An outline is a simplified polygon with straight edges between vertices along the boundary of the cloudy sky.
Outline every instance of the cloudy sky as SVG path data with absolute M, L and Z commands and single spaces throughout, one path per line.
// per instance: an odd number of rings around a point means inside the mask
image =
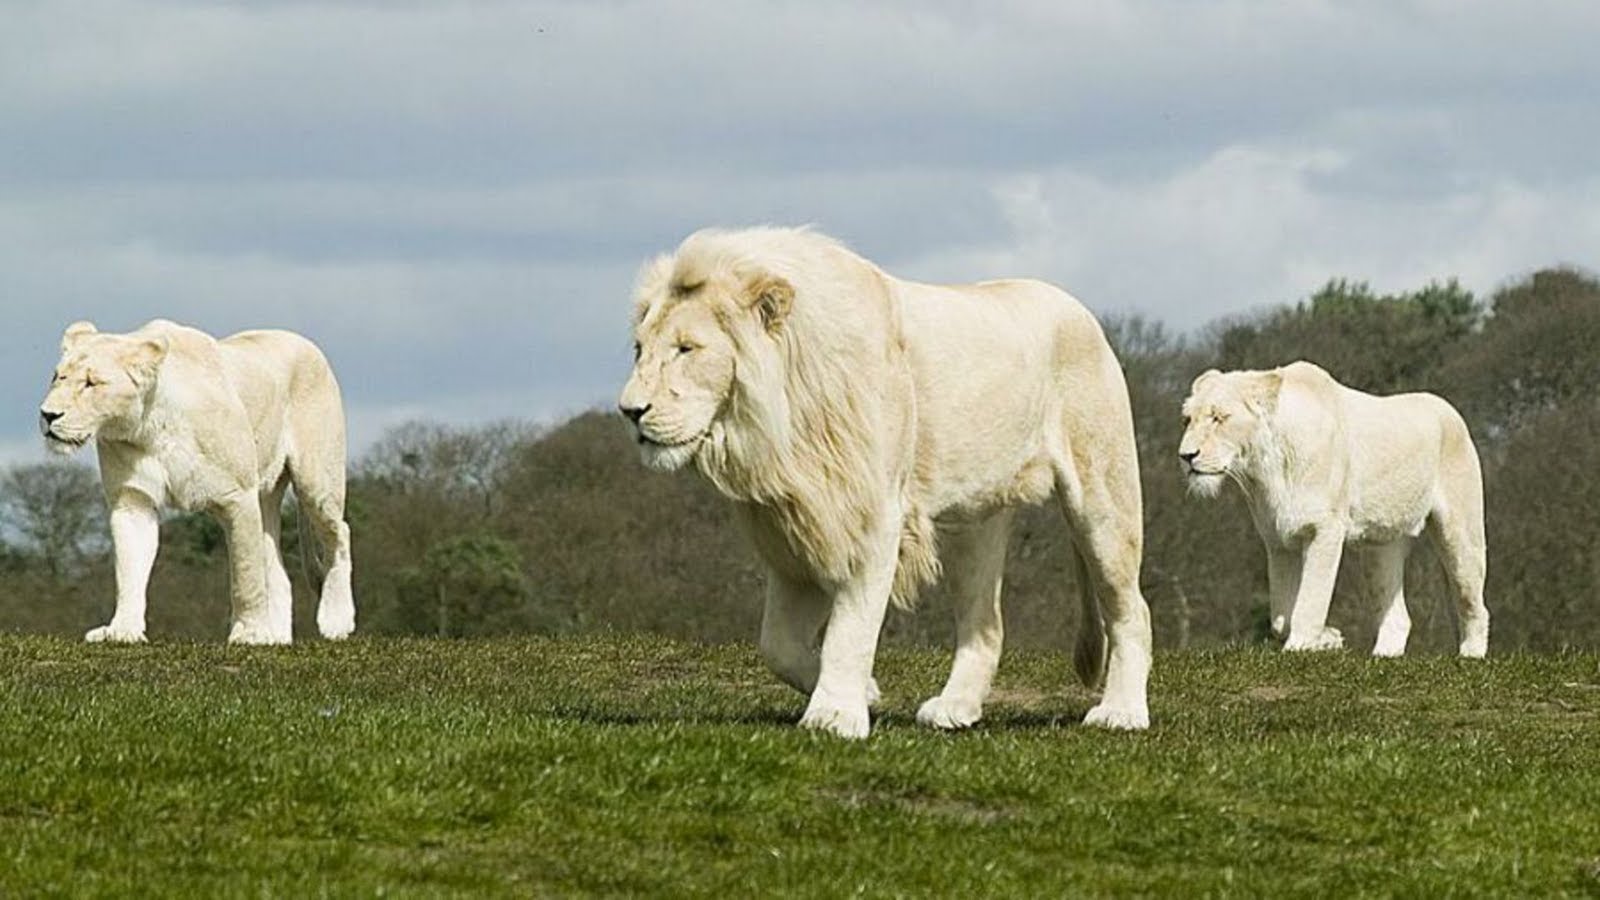
M 1026 0 L 546 2 L 5 0 L 0 48 L 0 459 L 41 459 L 33 421 L 62 326 L 80 317 L 120 331 L 161 315 L 221 333 L 253 326 L 291 327 L 320 341 L 342 375 L 357 445 L 411 417 L 466 423 L 510 416 L 546 420 L 610 402 L 628 369 L 627 296 L 637 264 L 704 224 L 815 223 L 902 276 L 951 280 L 1024 273 L 1057 281 L 1102 313 L 1141 312 L 1190 329 L 1219 316 L 1300 298 L 1334 275 L 1360 278 L 1388 290 L 1455 275 L 1480 292 L 1552 262 L 1600 265 L 1600 4 L 1589 0 Z

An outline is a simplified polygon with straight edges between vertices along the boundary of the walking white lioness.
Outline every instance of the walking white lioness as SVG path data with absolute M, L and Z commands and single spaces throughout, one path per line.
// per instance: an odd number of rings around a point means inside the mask
M 344 521 L 346 446 L 344 415 L 339 387 L 323 354 L 306 338 L 283 331 L 248 331 L 219 341 L 192 328 L 157 319 L 129 334 L 103 334 L 87 321 L 70 325 L 63 337 L 61 358 L 41 410 L 41 428 L 50 449 L 69 454 L 94 439 L 110 513 L 116 576 L 116 608 L 110 623 L 87 633 L 89 642 L 137 642 L 145 640 L 146 589 L 159 544 L 158 508 L 166 504 L 214 513 L 226 532 L 230 565 L 232 609 L 230 642 L 277 645 L 291 641 L 291 585 L 279 549 L 281 505 L 291 482 L 303 514 L 330 555 L 317 618 L 320 633 L 335 640 L 352 634 L 355 624 L 349 530 Z
M 1318 366 L 1300 361 L 1272 371 L 1206 372 L 1196 379 L 1182 409 L 1187 424 L 1179 452 L 1191 491 L 1214 497 L 1229 478 L 1240 485 L 1268 554 L 1272 628 L 1289 651 L 1342 648 L 1343 635 L 1325 624 L 1344 545 L 1361 545 L 1370 582 L 1379 593 L 1383 610 L 1373 653 L 1379 656 L 1403 656 L 1412 625 L 1404 599 L 1404 565 L 1415 538 L 1426 532 L 1434 541 L 1455 594 L 1462 657 L 1482 657 L 1487 653 L 1489 618 L 1483 596 L 1486 567 L 1483 488 L 1479 458 L 1463 419 L 1447 401 L 1426 392 L 1381 397 L 1344 387 Z

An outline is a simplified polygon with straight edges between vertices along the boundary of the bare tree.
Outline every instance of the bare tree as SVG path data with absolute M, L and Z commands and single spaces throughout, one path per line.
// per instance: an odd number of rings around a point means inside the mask
M 53 577 L 61 577 L 71 573 L 89 557 L 105 550 L 108 542 L 105 503 L 95 472 L 83 465 L 66 462 L 51 462 L 10 467 L 0 478 L 0 526 L 24 551 L 37 559 Z

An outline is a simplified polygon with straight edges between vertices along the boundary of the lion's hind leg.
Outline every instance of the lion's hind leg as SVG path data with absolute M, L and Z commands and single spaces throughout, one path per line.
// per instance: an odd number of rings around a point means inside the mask
M 957 635 L 955 657 L 950 676 L 941 694 L 927 701 L 916 716 L 922 725 L 951 730 L 969 727 L 979 722 L 1002 654 L 1003 628 L 1001 601 L 1005 560 L 1013 514 L 1009 508 L 977 522 L 954 526 L 943 537 L 945 565 L 955 606 Z

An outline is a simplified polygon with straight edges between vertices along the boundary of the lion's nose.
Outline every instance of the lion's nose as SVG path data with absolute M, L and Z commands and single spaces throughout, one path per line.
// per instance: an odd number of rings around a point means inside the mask
M 42 409 L 40 415 L 42 424 L 47 428 L 64 416 L 64 412 L 54 412 Z
M 623 415 L 636 425 L 640 422 L 642 418 L 651 408 L 650 404 L 646 404 L 641 406 L 631 406 L 623 403 L 619 408 Z
M 1199 454 L 1199 451 L 1184 451 L 1180 450 L 1179 455 L 1182 461 L 1187 464 L 1192 464 Z

